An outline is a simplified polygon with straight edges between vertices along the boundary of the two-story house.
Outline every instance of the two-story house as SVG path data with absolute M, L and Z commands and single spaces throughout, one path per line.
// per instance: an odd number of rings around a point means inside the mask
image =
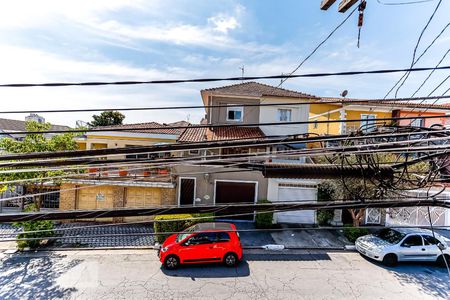
M 190 142 L 256 139 L 263 139 L 270 137 L 307 134 L 308 130 L 307 124 L 295 124 L 279 125 L 284 122 L 307 122 L 309 114 L 309 102 L 318 98 L 314 96 L 255 82 L 244 83 L 202 90 L 201 95 L 205 108 L 206 115 L 203 124 L 222 125 L 224 127 L 198 128 L 187 129 L 177 141 L 181 143 Z M 179 174 L 179 181 L 177 187 L 178 205 L 191 205 L 231 203 L 253 203 L 259 200 L 280 201 L 315 201 L 317 192 L 316 181 L 308 180 L 264 178 L 261 172 L 235 168 L 216 166 L 183 165 L 176 168 Z M 260 159 L 268 159 L 270 155 L 274 155 L 271 160 L 288 163 L 303 163 L 305 158 L 297 156 L 283 156 L 281 151 L 298 148 L 304 148 L 304 145 L 281 145 L 272 146 L 239 148 L 224 148 L 200 152 L 196 151 L 185 153 L 185 156 L 205 155 L 218 156 L 224 159 L 232 159 L 233 154 L 252 153 L 261 153 Z M 275 218 L 276 222 L 315 223 L 315 215 L 314 211 L 276 213 Z M 262 123 L 273 123 L 277 125 L 259 125 Z M 239 124 L 244 126 L 238 128 L 230 125 Z

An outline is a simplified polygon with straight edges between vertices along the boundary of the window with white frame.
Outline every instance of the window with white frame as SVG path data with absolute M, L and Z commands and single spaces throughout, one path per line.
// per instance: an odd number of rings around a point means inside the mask
M 376 123 L 375 118 L 376 120 L 376 115 L 372 114 L 361 114 L 361 129 L 363 132 L 367 132 L 374 131 L 376 128 Z
M 241 122 L 243 119 L 243 107 L 228 107 L 227 110 L 227 116 L 226 120 L 228 121 L 232 121 Z
M 417 119 L 413 119 L 411 122 L 411 126 L 416 127 L 424 127 L 424 119 L 422 118 L 415 118 Z
M 289 122 L 291 121 L 291 117 L 292 111 L 291 109 L 278 109 L 277 112 L 277 120 L 281 122 Z

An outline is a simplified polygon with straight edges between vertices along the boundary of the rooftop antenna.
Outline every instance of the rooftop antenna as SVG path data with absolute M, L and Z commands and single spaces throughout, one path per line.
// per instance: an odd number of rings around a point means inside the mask
M 238 68 L 242 71 L 241 72 L 242 84 L 244 81 L 243 77 L 244 79 L 245 70 L 245 66 L 244 65 L 241 67 Z
M 284 78 L 281 78 L 280 81 L 280 83 L 278 87 L 282 88 L 282 86 L 283 82 L 287 79 Z M 281 75 L 281 76 L 288 75 L 282 72 Z

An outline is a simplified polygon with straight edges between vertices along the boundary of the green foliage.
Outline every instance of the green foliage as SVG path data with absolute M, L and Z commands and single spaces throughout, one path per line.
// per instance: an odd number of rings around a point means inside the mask
M 18 239 L 32 238 L 36 238 L 36 240 L 27 240 L 17 241 L 18 248 L 22 250 L 27 247 L 32 248 L 36 248 L 40 246 L 43 239 L 39 239 L 41 238 L 54 236 L 54 225 L 52 221 L 25 221 L 21 222 L 16 222 L 12 225 L 17 228 L 21 228 L 23 232 L 17 235 Z M 25 209 L 25 211 L 36 211 L 36 206 L 33 204 L 29 204 Z M 37 232 L 25 233 L 31 231 L 39 231 L 41 230 L 44 232 Z
M 47 152 L 65 150 L 76 150 L 78 147 L 74 137 L 81 134 L 73 132 L 55 135 L 47 137 L 40 133 L 36 134 L 26 134 L 23 140 L 19 141 L 11 138 L 4 138 L 0 139 L 0 149 L 7 153 L 20 153 L 43 152 Z M 67 174 L 61 171 L 33 171 L 35 172 L 17 173 L 0 173 L 0 181 L 9 181 L 23 179 L 30 179 L 35 178 L 35 187 L 42 186 L 43 179 L 42 178 Z M 40 123 L 33 121 L 26 122 L 26 131 L 41 132 L 50 130 L 52 124 L 46 123 Z M 5 185 L 0 186 L 0 190 L 5 190 L 11 186 Z M 40 205 L 37 205 L 35 209 L 39 210 Z M 10 170 L 7 168 L 3 168 L 0 170 Z
M 354 243 L 358 237 L 363 236 L 369 234 L 369 233 L 368 229 L 360 227 L 354 227 L 350 225 L 346 225 L 343 231 L 343 232 L 345 236 L 350 242 Z
M 125 119 L 125 115 L 117 111 L 105 111 L 98 115 L 93 115 L 93 120 L 89 125 L 93 127 L 105 126 L 120 125 L 121 125 L 124 119 Z
M 265 212 L 263 213 L 257 213 L 255 219 L 255 227 L 259 229 L 265 229 L 272 228 L 273 226 L 273 212 Z M 271 203 L 270 201 L 266 200 L 260 200 L 256 203 L 258 204 L 262 204 Z
M 203 213 L 205 214 L 183 214 L 161 215 L 155 216 L 154 231 L 155 233 L 174 232 L 178 232 L 182 231 L 191 226 L 198 223 L 209 222 L 214 221 L 213 214 L 207 213 L 209 214 Z M 170 234 L 162 235 L 164 234 L 157 234 L 156 239 L 161 245 Z M 199 219 L 189 220 L 195 218 L 201 218 L 203 219 Z M 169 221 L 171 220 L 177 220 L 175 221 Z
M 332 181 L 324 181 L 318 185 L 318 201 L 320 202 L 333 201 L 335 200 L 336 188 Z M 317 221 L 319 225 L 329 225 L 334 216 L 334 210 L 328 209 L 318 209 L 317 212 Z

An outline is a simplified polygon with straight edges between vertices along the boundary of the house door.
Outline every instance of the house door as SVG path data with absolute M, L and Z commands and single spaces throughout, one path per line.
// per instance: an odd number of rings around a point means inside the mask
M 179 205 L 183 206 L 184 205 L 192 205 L 194 204 L 195 194 L 195 178 L 180 178 L 179 199 Z

